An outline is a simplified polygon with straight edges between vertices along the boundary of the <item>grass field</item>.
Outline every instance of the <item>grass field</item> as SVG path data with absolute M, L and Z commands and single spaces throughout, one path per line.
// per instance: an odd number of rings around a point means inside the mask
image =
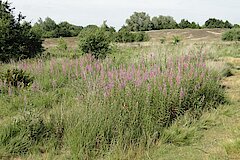
M 188 159 L 240 159 L 240 71 L 240 44 L 236 42 L 221 42 L 221 33 L 225 30 L 219 29 L 207 29 L 197 30 L 185 29 L 183 30 L 174 30 L 152 31 L 148 33 L 151 38 L 149 42 L 120 44 L 114 44 L 113 53 L 104 60 L 95 61 L 91 56 L 82 56 L 77 49 L 77 38 L 65 38 L 68 45 L 68 51 L 61 51 L 56 48 L 58 44 L 58 39 L 47 39 L 43 42 L 47 53 L 39 58 L 4 64 L 0 64 L 1 71 L 16 68 L 23 69 L 35 78 L 31 87 L 25 88 L 9 86 L 5 83 L 0 83 L 0 159 L 164 159 L 168 160 L 175 159 L 183 160 Z M 172 43 L 174 35 L 181 39 L 176 45 Z

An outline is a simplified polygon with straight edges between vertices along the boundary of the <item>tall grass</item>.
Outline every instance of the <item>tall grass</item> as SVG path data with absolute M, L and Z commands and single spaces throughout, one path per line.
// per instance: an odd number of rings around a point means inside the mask
M 196 116 L 203 110 L 215 107 L 219 104 L 224 102 L 224 92 L 219 85 L 219 80 L 218 75 L 208 69 L 205 63 L 205 56 L 202 54 L 194 54 L 178 56 L 168 56 L 161 58 L 153 54 L 150 58 L 139 58 L 135 63 L 124 63 L 116 65 L 114 59 L 96 60 L 92 57 L 88 55 L 77 59 L 69 59 L 65 58 L 59 59 L 53 58 L 48 61 L 37 60 L 29 63 L 27 61 L 20 63 L 13 64 L 12 66 L 26 71 L 32 74 L 35 78 L 31 88 L 23 89 L 16 89 L 12 86 L 8 86 L 3 83 L 0 86 L 4 88 L 8 87 L 8 93 L 0 93 L 1 101 L 4 101 L 5 107 L 11 108 L 12 112 L 16 114 L 17 122 L 6 123 L 0 133 L 0 147 L 3 148 L 2 155 L 15 154 L 19 155 L 33 152 L 35 148 L 30 146 L 40 146 L 45 148 L 46 152 L 51 148 L 58 151 L 62 148 L 70 152 L 71 158 L 76 159 L 83 159 L 96 158 L 118 149 L 125 151 L 132 147 L 148 147 L 154 144 L 163 134 L 164 129 L 172 124 L 176 119 L 187 111 Z M 19 116 L 19 110 L 25 115 L 35 109 L 44 113 L 39 115 L 37 119 L 33 117 Z M 39 138 L 33 138 L 28 134 L 32 132 L 28 125 L 33 123 L 33 131 Z M 55 121 L 48 117 L 55 114 L 61 112 L 60 117 Z M 19 147 L 18 143 L 22 145 L 26 147 Z M 50 145 L 53 141 L 55 145 Z

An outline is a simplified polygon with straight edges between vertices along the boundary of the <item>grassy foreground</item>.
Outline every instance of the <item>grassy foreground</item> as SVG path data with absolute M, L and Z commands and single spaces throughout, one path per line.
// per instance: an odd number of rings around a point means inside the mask
M 0 156 L 3 160 L 16 158 L 23 159 L 203 159 L 216 159 L 232 157 L 238 157 L 239 146 L 238 123 L 234 123 L 238 120 L 239 93 L 236 86 L 239 75 L 238 66 L 239 44 L 220 43 L 216 42 L 212 44 L 198 43 L 162 44 L 153 42 L 145 46 L 121 46 L 107 59 L 103 61 L 95 61 L 89 56 L 81 56 L 74 52 L 74 57 L 67 55 L 75 51 L 62 52 L 55 50 L 50 52 L 53 57 L 47 57 L 8 64 L 0 64 L 4 71 L 10 68 L 21 68 L 35 77 L 34 82 L 30 88 L 23 89 L 20 87 L 16 88 L 3 83 L 1 84 L 0 103 L 0 122 L 1 126 L 0 133 Z M 223 89 L 219 84 L 224 84 L 227 89 L 230 104 L 217 107 L 225 101 Z M 230 71 L 234 76 L 222 79 L 222 77 L 227 76 Z M 230 136 L 220 147 L 225 136 Z M 225 58 L 230 56 L 235 58 Z

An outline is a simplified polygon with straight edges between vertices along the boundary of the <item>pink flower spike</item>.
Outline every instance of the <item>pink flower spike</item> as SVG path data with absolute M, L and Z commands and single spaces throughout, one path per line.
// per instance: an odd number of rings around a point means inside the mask
M 183 99 L 184 95 L 184 91 L 182 87 L 180 90 L 180 99 Z

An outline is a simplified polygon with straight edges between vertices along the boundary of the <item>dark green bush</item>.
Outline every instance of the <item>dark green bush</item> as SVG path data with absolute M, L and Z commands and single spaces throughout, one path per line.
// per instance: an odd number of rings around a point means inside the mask
M 225 22 L 222 20 L 221 20 L 214 18 L 210 18 L 205 22 L 204 26 L 207 28 L 232 28 L 233 26 L 230 22 L 226 21 Z
M 143 32 L 134 32 L 136 33 L 130 32 L 130 31 L 126 29 L 123 29 L 121 30 L 115 34 L 115 40 L 113 41 L 122 43 L 133 42 L 139 42 L 148 41 L 149 39 L 149 35 L 148 37 L 147 33 Z
M 111 49 L 110 46 L 111 39 L 110 41 L 109 37 L 104 30 L 97 28 L 88 28 L 90 29 L 85 29 L 80 32 L 79 37 L 79 47 L 81 51 L 85 54 L 89 54 L 88 53 L 92 55 L 97 59 L 101 58 L 105 58 L 110 52 Z
M 22 70 L 16 69 L 10 70 L 10 69 L 5 72 L 7 73 L 1 73 L 0 76 L 0 80 L 4 83 L 6 83 L 6 85 L 17 87 L 21 86 L 22 87 L 26 87 L 30 86 L 33 82 L 34 78 L 29 74 Z
M 174 18 L 170 16 L 166 16 L 160 15 L 161 16 L 153 17 L 152 20 L 153 30 L 168 29 L 174 29 L 178 28 L 178 24 L 177 23 L 174 19 Z
M 42 41 L 38 35 L 37 35 L 33 32 L 32 31 L 30 23 L 24 22 L 22 23 L 25 17 L 20 14 L 15 19 L 13 12 L 13 8 L 11 8 L 8 2 L 4 2 L 0 1 L 0 61 L 7 62 L 11 59 L 19 59 L 30 58 L 35 56 L 43 50 L 42 45 Z
M 135 38 L 134 39 L 134 34 L 127 30 L 122 30 L 118 32 L 117 31 L 115 38 L 115 42 L 125 43 L 128 42 L 134 42 Z
M 189 22 L 188 20 L 184 19 L 182 19 L 180 23 L 179 22 L 178 27 L 182 29 L 189 28 L 196 29 L 200 29 L 201 28 L 199 24 L 197 24 L 194 22 Z
M 229 30 L 223 33 L 222 36 L 222 40 L 227 41 L 240 41 L 240 28 L 236 28 Z
M 149 36 L 144 32 L 136 32 L 138 33 L 134 33 L 135 37 L 135 42 L 141 42 L 148 41 L 149 40 Z

